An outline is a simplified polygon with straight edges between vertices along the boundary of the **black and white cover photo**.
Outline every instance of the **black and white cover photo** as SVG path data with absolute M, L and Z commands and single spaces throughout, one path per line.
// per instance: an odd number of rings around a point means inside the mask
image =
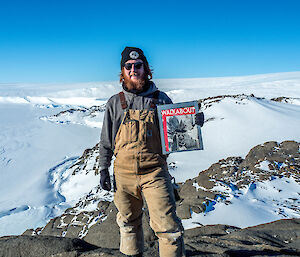
M 195 115 L 199 110 L 197 101 L 188 102 L 180 103 L 158 106 L 158 115 L 159 119 L 163 153 L 166 154 L 174 152 L 186 151 L 195 150 L 202 150 L 203 148 L 200 126 L 196 125 L 195 120 Z

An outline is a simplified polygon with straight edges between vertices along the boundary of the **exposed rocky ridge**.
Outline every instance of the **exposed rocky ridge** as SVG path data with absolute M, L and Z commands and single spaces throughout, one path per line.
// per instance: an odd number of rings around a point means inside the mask
M 95 175 L 99 174 L 99 143 L 93 147 L 93 148 L 85 150 L 82 155 L 70 168 L 74 168 L 72 175 L 74 175 L 80 171 L 81 170 L 85 170 L 87 174 L 88 173 L 92 170 L 94 171 Z M 91 169 L 87 168 L 90 167 L 91 167 Z
M 271 98 L 270 100 L 284 103 L 295 104 L 300 104 L 300 98 L 284 97 L 277 97 L 275 98 Z
M 95 210 L 99 201 L 103 200 L 108 201 L 112 201 L 113 197 L 112 193 L 108 193 L 99 188 L 99 144 L 89 149 L 86 149 L 80 157 L 73 157 L 67 158 L 57 165 L 49 170 L 49 179 L 50 185 L 56 192 L 62 203 L 66 206 L 72 206 L 72 208 L 67 209 L 64 213 L 69 214 L 80 213 L 84 211 Z M 62 219 L 62 227 L 65 225 Z M 75 190 L 71 190 L 74 186 Z M 89 221 L 93 223 L 93 220 Z M 77 224 L 77 221 L 73 222 Z
M 236 95 L 222 95 L 204 98 L 205 99 L 200 99 L 199 102 L 201 104 L 202 108 L 202 110 L 204 110 L 212 106 L 213 103 L 217 103 L 227 98 L 232 98 L 236 100 L 236 104 L 246 104 L 245 100 L 255 99 L 259 100 L 263 99 L 267 100 L 266 98 L 262 97 L 258 97 L 253 94 L 249 95 L 242 94 L 238 94 Z M 273 98 L 269 99 L 269 100 L 277 102 L 292 104 L 300 102 L 300 98 L 286 97 L 282 97 Z
M 245 101 L 243 100 L 249 100 L 250 98 L 263 99 L 261 98 L 255 97 L 253 94 L 249 96 L 250 95 L 241 94 L 237 94 L 239 95 L 221 95 L 217 96 L 209 97 L 203 99 L 199 99 L 199 101 L 198 101 L 201 106 L 201 110 L 205 110 L 209 108 L 215 103 L 217 103 L 227 98 L 231 98 L 235 99 L 237 104 L 245 104 Z
M 243 229 L 225 225 L 209 225 L 196 228 L 185 231 L 185 244 L 187 256 L 264 256 L 300 256 L 300 219 L 288 219 L 273 222 Z M 4 237 L 0 238 L 0 257 L 13 257 L 17 256 L 22 257 L 46 257 L 50 256 L 55 257 L 75 257 L 122 256 L 116 247 L 98 247 L 76 238 L 65 238 L 50 236 L 24 236 Z M 144 257 L 158 257 L 158 247 L 157 242 L 153 241 L 145 246 Z M 109 236 L 108 234 L 103 236 Z
M 198 213 L 208 211 L 219 201 L 223 201 L 229 204 L 233 194 L 237 197 L 247 191 L 255 188 L 258 182 L 273 180 L 277 178 L 288 177 L 292 177 L 298 184 L 300 181 L 300 164 L 299 143 L 292 141 L 285 141 L 280 144 L 276 142 L 269 142 L 252 148 L 245 158 L 237 157 L 231 157 L 221 160 L 217 163 L 213 164 L 210 168 L 200 173 L 198 177 L 188 180 L 180 186 L 179 194 L 182 199 L 177 209 L 178 214 L 182 218 L 191 218 L 191 212 Z M 298 193 L 298 197 L 294 199 L 286 199 L 284 204 L 278 204 L 278 212 L 280 212 L 283 205 L 296 213 L 300 214 L 300 201 Z M 283 211 L 282 218 L 286 217 Z
M 105 110 L 105 104 L 104 104 L 100 106 L 93 106 L 88 108 L 84 107 L 79 108 L 75 109 L 74 108 L 59 112 L 59 113 L 49 116 L 44 116 L 40 118 L 43 120 L 49 121 L 51 122 L 61 124 L 67 124 L 72 123 L 74 124 L 85 125 L 93 127 L 99 127 L 99 122 L 100 116 Z
M 60 117 L 65 115 L 72 114 L 77 112 L 80 113 L 84 113 L 85 116 L 90 116 L 94 117 L 99 112 L 104 112 L 105 110 L 105 103 L 104 105 L 98 106 L 93 106 L 88 108 L 84 107 L 78 108 L 76 109 L 74 108 L 59 112 L 59 113 L 52 116 L 50 117 Z

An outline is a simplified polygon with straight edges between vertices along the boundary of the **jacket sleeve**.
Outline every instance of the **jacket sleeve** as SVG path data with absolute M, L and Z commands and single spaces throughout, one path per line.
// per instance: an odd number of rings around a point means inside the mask
M 100 143 L 99 156 L 99 162 L 100 170 L 110 167 L 113 154 L 113 113 L 111 105 L 109 101 L 108 101 L 106 105 L 106 106 L 103 123 L 101 133 Z

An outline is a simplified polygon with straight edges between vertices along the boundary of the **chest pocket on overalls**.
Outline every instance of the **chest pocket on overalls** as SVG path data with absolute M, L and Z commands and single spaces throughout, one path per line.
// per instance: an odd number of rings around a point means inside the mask
M 138 140 L 139 122 L 137 120 L 129 119 L 123 122 L 121 131 L 120 136 L 121 140 L 126 143 L 130 143 L 135 142 Z
M 155 121 L 154 115 L 155 114 L 151 113 L 152 114 L 150 118 L 146 124 L 146 142 L 148 149 L 152 151 L 153 152 L 158 153 L 161 151 L 161 147 L 159 131 L 158 126 Z

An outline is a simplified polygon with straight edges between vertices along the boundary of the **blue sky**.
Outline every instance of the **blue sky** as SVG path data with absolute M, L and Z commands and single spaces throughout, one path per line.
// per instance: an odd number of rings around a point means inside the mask
M 121 1 L 71 0 L 32 0 L 22 1 L 1 1 L 0 10 L 0 83 L 26 82 L 41 83 L 104 81 L 117 80 L 120 68 L 120 54 L 125 46 L 136 46 L 143 49 L 154 72 L 154 78 L 184 78 L 230 76 L 277 72 L 300 71 L 300 0 L 246 0 L 146 1 L 125 0 Z

